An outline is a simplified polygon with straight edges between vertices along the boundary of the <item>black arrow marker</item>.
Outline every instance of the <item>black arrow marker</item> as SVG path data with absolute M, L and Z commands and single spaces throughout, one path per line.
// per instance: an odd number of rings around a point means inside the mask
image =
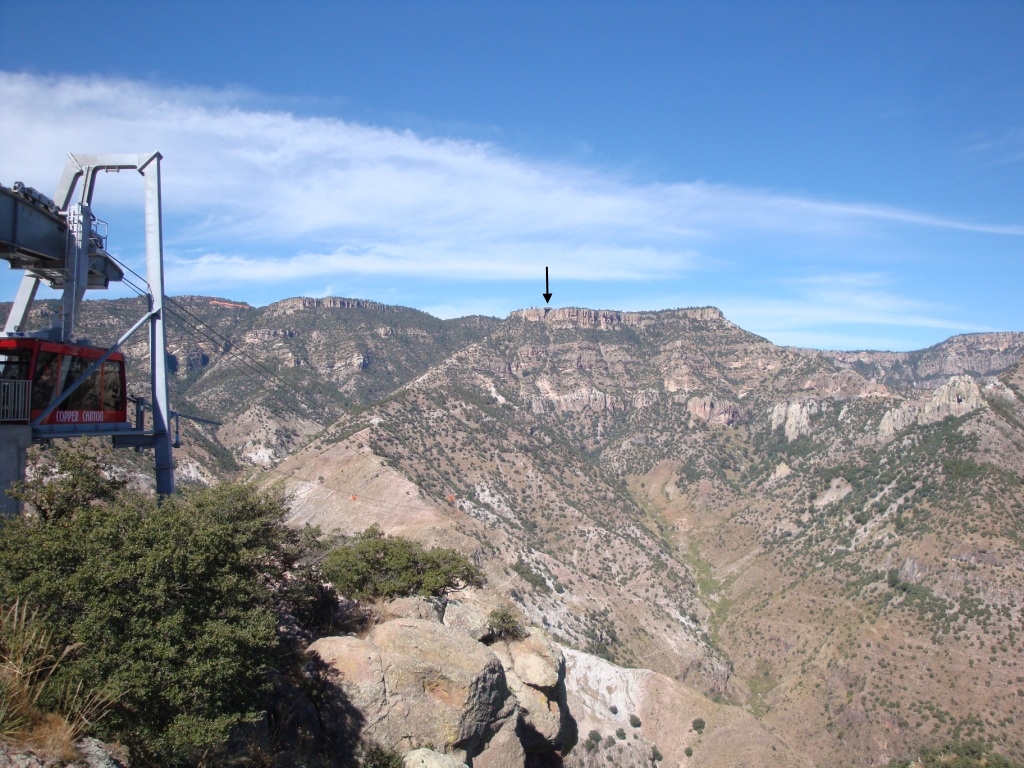
M 546 303 L 549 303 L 552 296 L 553 295 L 550 291 L 549 284 L 548 267 L 545 267 L 545 285 L 546 291 L 543 295 L 545 299 Z

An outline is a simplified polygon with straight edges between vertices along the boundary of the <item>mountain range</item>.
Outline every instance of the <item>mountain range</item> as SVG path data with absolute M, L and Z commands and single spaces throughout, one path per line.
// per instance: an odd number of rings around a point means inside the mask
M 176 460 L 179 483 L 252 475 L 260 482 L 282 482 L 291 495 L 293 523 L 352 533 L 377 522 L 386 531 L 464 550 L 486 572 L 490 588 L 563 645 L 619 668 L 643 670 L 707 702 L 708 722 L 750 722 L 729 738 L 771 745 L 779 764 L 879 766 L 948 740 L 980 739 L 1004 754 L 1024 760 L 1024 670 L 1021 666 L 1024 590 L 1024 332 L 961 335 L 919 352 L 839 352 L 780 347 L 735 325 L 713 307 L 637 312 L 545 307 L 514 312 L 504 320 L 479 316 L 442 321 L 415 310 L 352 299 L 290 299 L 260 308 L 220 298 L 189 296 L 172 300 L 168 319 L 172 406 L 187 416 Z M 109 344 L 145 310 L 139 300 L 86 301 L 81 330 L 95 345 Z M 136 372 L 149 354 L 141 337 L 124 348 Z M 142 479 L 146 468 L 133 453 L 120 462 Z M 719 765 L 709 749 L 695 753 L 693 765 Z M 55 308 L 42 301 L 33 313 L 41 326 Z M 145 395 L 142 376 L 129 389 Z

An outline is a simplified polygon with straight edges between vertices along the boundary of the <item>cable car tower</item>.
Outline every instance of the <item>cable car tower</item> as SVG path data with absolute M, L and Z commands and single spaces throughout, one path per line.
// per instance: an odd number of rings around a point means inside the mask
M 111 435 L 115 447 L 154 448 L 157 494 L 173 493 L 171 418 L 167 388 L 160 171 L 160 153 L 145 154 L 70 154 L 53 200 L 18 182 L 11 189 L 0 185 L 0 257 L 25 273 L 0 338 L 0 512 L 18 509 L 2 492 L 10 481 L 24 476 L 25 451 L 30 443 L 58 438 Z M 75 331 L 85 291 L 105 288 L 124 277 L 122 269 L 106 250 L 106 234 L 91 208 L 97 173 L 136 170 L 144 179 L 148 311 L 108 349 L 77 345 Z M 135 423 L 128 422 L 122 343 L 143 327 L 148 325 L 152 413 L 151 428 L 146 430 L 140 403 L 136 403 Z M 41 281 L 62 293 L 61 308 L 49 329 L 28 331 L 27 319 Z

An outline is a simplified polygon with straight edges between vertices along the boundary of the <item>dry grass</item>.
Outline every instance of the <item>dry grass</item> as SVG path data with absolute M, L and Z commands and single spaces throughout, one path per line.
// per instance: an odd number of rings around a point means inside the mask
M 105 691 L 87 690 L 82 683 L 58 683 L 54 675 L 70 659 L 78 648 L 75 644 L 60 647 L 34 611 L 19 600 L 12 605 L 0 610 L 0 738 L 15 745 L 42 751 L 64 760 L 74 759 L 77 755 L 74 744 L 89 727 L 103 717 L 118 698 Z

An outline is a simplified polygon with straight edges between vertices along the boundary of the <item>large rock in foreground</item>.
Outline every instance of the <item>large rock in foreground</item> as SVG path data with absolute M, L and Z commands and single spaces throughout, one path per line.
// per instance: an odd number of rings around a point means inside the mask
M 425 748 L 421 748 L 408 753 L 403 760 L 403 768 L 467 768 L 465 763 L 449 755 L 441 753 Z
M 338 682 L 352 704 L 364 715 L 363 737 L 404 753 L 427 745 L 463 760 L 476 756 L 514 712 L 515 700 L 510 695 L 502 664 L 491 651 L 462 632 L 433 622 L 403 617 L 375 627 L 365 638 L 345 637 L 323 638 L 309 647 L 338 672 Z

